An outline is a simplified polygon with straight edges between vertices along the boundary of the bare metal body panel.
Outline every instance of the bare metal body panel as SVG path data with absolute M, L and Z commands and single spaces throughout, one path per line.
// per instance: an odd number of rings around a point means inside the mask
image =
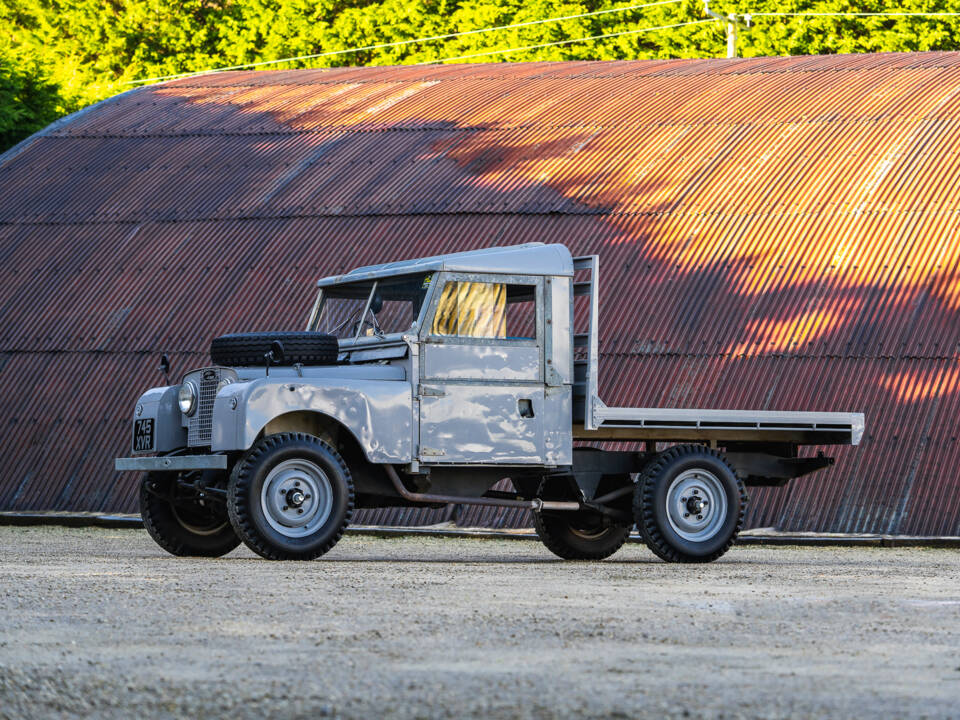
M 572 417 L 572 391 L 570 385 L 564 385 L 557 387 L 546 387 L 544 395 L 544 418 L 560 418 L 561 422 L 543 422 L 544 463 L 550 466 L 570 465 L 573 461 L 573 435 L 569 429 L 567 420 Z
M 448 383 L 443 385 L 443 396 L 423 395 L 420 400 L 421 410 L 421 463 L 494 464 L 538 464 L 544 461 L 543 425 L 544 407 L 544 389 L 542 384 L 502 384 L 493 389 L 489 385 Z M 526 418 L 521 415 L 519 407 L 520 400 L 530 400 L 534 417 Z
M 298 378 L 280 380 L 272 376 L 230 385 L 219 392 L 214 405 L 212 451 L 243 450 L 249 448 L 267 424 L 276 418 L 291 413 L 303 411 L 318 413 L 336 420 L 354 436 L 370 461 L 377 463 L 408 463 L 412 458 L 411 435 L 411 387 L 407 381 L 374 379 L 338 378 L 334 375 L 308 379 Z
M 460 344 L 447 344 L 425 343 L 422 348 L 423 378 L 427 380 L 502 380 L 535 382 L 540 379 L 541 362 L 539 350 L 536 345 L 527 347 L 498 345 L 494 343 Z

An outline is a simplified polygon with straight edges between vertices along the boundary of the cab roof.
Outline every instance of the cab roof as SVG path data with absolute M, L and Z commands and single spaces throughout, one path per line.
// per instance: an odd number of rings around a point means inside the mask
M 407 274 L 446 271 L 514 274 L 544 276 L 573 276 L 573 259 L 567 247 L 561 244 L 548 244 L 536 242 L 512 246 L 495 247 L 361 267 L 344 274 L 321 279 L 317 285 L 322 286 Z

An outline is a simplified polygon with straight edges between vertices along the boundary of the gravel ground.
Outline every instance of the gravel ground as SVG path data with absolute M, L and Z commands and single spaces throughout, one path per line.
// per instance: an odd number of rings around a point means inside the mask
M 716 563 L 700 566 L 663 564 L 635 543 L 603 563 L 562 563 L 533 541 L 467 539 L 346 537 L 324 560 L 301 564 L 267 562 L 242 548 L 221 560 L 185 560 L 167 556 L 140 530 L 0 527 L 0 717 L 11 718 L 62 716 L 259 717 L 624 717 L 957 717 L 960 712 L 960 561 L 957 550 L 924 549 L 737 547 Z

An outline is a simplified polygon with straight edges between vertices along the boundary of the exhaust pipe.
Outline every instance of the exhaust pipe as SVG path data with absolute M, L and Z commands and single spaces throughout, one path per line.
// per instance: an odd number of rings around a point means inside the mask
M 537 512 L 544 510 L 561 511 L 576 511 L 581 509 L 581 504 L 577 502 L 545 501 L 539 499 L 525 500 L 514 500 L 498 498 L 469 497 L 412 492 L 405 487 L 395 469 L 392 465 L 387 464 L 383 466 L 395 489 L 401 497 L 411 502 L 424 503 L 460 504 L 473 505 L 522 508 Z

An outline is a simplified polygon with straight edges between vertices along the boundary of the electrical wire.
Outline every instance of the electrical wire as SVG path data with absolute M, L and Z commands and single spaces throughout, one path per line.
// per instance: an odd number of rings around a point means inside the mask
M 386 49 L 427 42 L 451 39 L 465 36 L 550 23 L 642 9 L 666 5 L 678 4 L 684 0 L 658 0 L 654 2 L 577 14 L 465 31 L 460 32 L 364 46 L 313 54 L 213 68 L 206 70 L 172 74 L 124 82 L 123 85 L 134 85 L 195 76 L 222 71 L 246 69 L 297 61 L 330 57 L 372 50 Z
M 759 13 L 748 13 L 752 18 L 761 17 L 793 17 L 802 16 L 825 17 L 913 17 L 917 16 L 924 17 L 960 17 L 960 12 L 903 12 L 899 13 L 883 12 L 761 12 Z
M 471 54 L 417 63 L 417 65 L 424 65 L 444 63 L 467 59 L 543 48 L 614 37 L 638 34 L 660 30 L 677 28 L 714 22 L 708 19 L 640 29 L 605 34 L 540 44 Z

